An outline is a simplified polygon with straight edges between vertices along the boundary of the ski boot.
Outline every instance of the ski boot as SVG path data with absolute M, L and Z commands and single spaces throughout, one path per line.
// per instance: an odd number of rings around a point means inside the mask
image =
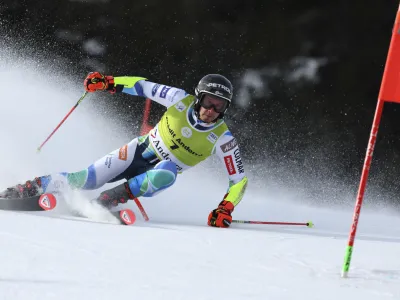
M 41 179 L 40 177 L 35 177 L 32 181 L 28 180 L 25 184 L 17 184 L 16 186 L 10 187 L 5 190 L 2 192 L 0 192 L 0 198 L 17 199 L 38 196 L 42 194 L 43 194 Z
M 124 183 L 109 190 L 103 191 L 98 198 L 94 200 L 97 203 L 108 209 L 112 209 L 110 208 L 115 207 L 119 204 L 122 204 L 127 203 L 128 200 L 133 199 L 134 199 L 134 197 L 130 190 L 129 185 L 126 181 L 125 183 Z

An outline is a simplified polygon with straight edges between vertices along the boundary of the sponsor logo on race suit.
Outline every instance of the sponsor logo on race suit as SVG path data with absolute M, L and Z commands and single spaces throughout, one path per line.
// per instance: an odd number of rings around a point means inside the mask
M 243 164 L 241 158 L 239 149 L 236 149 L 234 152 L 236 166 L 237 166 L 239 173 L 239 174 L 244 173 L 244 169 Z
M 217 142 L 218 137 L 215 133 L 211 132 L 207 137 L 208 140 L 213 144 L 215 144 L 216 140 Z
M 236 170 L 233 162 L 232 155 L 229 155 L 224 157 L 225 164 L 228 171 L 229 176 L 230 175 L 232 175 L 236 174 Z
M 176 109 L 180 112 L 184 111 L 186 108 L 185 104 L 180 101 L 181 102 L 178 102 L 175 106 Z
M 228 152 L 236 147 L 238 143 L 237 142 L 236 138 L 232 138 L 231 140 L 226 143 L 222 145 L 221 144 L 221 149 L 224 153 Z
M 164 86 L 161 91 L 160 94 L 160 98 L 164 98 L 165 99 L 168 92 L 168 91 L 172 88 L 168 86 Z
M 119 149 L 119 159 L 122 160 L 126 161 L 127 160 L 128 152 L 128 145 L 125 145 Z
M 113 156 L 112 155 L 108 155 L 110 156 L 107 156 L 105 161 L 105 165 L 109 168 L 111 167 L 112 161 Z
M 155 96 L 160 86 L 160 84 L 155 84 L 152 89 L 152 96 Z

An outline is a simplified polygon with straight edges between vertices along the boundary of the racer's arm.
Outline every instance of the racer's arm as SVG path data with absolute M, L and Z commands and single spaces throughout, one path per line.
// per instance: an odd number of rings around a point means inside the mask
M 187 96 L 187 94 L 184 90 L 147 81 L 147 79 L 142 77 L 131 77 L 125 76 L 121 77 L 105 76 L 98 72 L 90 72 L 84 81 L 84 87 L 87 92 L 104 91 L 108 91 L 111 93 L 118 93 L 123 92 L 132 95 L 144 97 L 148 98 L 164 106 L 168 107 L 178 102 Z
M 228 130 L 216 143 L 215 148 L 215 152 L 224 164 L 228 174 L 229 180 L 229 187 L 227 192 L 224 196 L 223 199 L 219 204 L 217 208 L 210 212 L 208 219 L 208 225 L 216 227 L 229 227 L 232 220 L 231 214 L 242 199 L 246 189 L 248 180 L 244 170 L 239 148 L 237 141 Z
M 184 90 L 148 81 L 144 78 L 140 77 L 114 77 L 115 86 L 116 92 L 121 92 L 126 93 L 132 95 L 144 97 L 148 98 L 164 106 L 168 107 L 178 102 L 187 96 L 187 94 Z
M 236 139 L 232 135 L 228 130 L 217 142 L 215 148 L 215 152 L 222 162 L 225 167 L 228 174 L 229 181 L 229 185 L 228 190 L 223 199 L 229 202 L 232 202 L 234 206 L 237 206 L 242 199 L 246 188 L 248 179 L 245 173 L 244 166 L 242 161 L 238 143 Z

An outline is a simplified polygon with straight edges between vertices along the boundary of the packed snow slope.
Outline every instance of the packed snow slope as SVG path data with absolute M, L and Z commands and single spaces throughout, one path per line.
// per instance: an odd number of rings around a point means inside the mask
M 334 299 L 400 299 L 400 218 L 389 210 L 377 212 L 367 208 L 362 213 L 349 278 L 341 279 L 340 274 L 353 209 L 318 208 L 309 206 L 296 199 L 296 192 L 288 189 L 270 190 L 267 183 L 261 187 L 250 184 L 246 196 L 233 214 L 235 219 L 302 222 L 313 220 L 316 228 L 233 224 L 229 230 L 205 227 L 208 214 L 218 203 L 225 191 L 227 182 L 224 176 L 206 163 L 178 177 L 177 183 L 167 191 L 153 198 L 141 199 L 152 221 L 145 223 L 133 204 L 126 205 L 135 210 L 138 220 L 134 227 L 100 223 L 95 213 L 92 220 L 71 216 L 69 207 L 83 205 L 85 198 L 97 195 L 98 191 L 61 199 L 54 212 L 28 213 L 0 211 L 0 299 L 179 299 L 289 299 L 325 300 Z M 123 132 L 109 119 L 100 118 L 96 111 L 96 96 L 90 94 L 38 154 L 35 150 L 82 95 L 82 90 L 79 84 L 54 76 L 51 71 L 36 68 L 34 62 L 20 62 L 13 64 L 12 58 L 5 59 L 3 55 L 0 59 L 0 79 L 2 83 L 0 119 L 1 158 L 0 189 L 36 176 L 61 171 L 73 171 L 82 169 L 98 158 L 122 145 L 137 135 L 137 128 L 132 128 L 132 132 Z M 110 96 L 110 101 L 118 101 L 118 96 Z M 134 112 L 139 117 L 142 112 Z

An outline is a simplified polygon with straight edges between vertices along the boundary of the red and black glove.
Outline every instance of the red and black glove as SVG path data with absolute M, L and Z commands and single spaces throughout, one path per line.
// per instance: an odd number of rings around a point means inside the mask
M 114 81 L 114 77 L 112 76 L 105 76 L 98 72 L 90 72 L 84 81 L 84 85 L 85 89 L 88 92 L 103 91 L 108 91 L 112 93 L 115 93 Z
M 231 213 L 233 212 L 234 208 L 233 202 L 229 202 L 224 200 L 219 204 L 218 208 L 213 210 L 209 215 L 208 220 L 208 224 L 209 226 L 218 227 L 222 227 L 226 228 L 230 226 L 232 219 Z

